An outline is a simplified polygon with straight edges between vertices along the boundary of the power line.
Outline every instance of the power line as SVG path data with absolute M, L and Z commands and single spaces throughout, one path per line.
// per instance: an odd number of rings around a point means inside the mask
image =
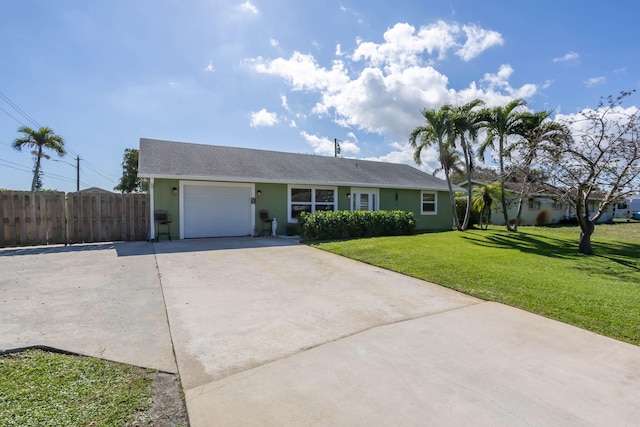
M 119 179 L 113 175 L 103 171 L 99 169 L 86 160 L 81 158 L 88 167 L 96 174 L 107 180 L 111 181 L 114 179 Z
M 5 95 L 1 92 L 0 93 L 0 98 L 2 98 L 6 102 L 26 119 L 33 124 L 39 128 L 41 127 L 39 123 L 37 122 L 32 118 L 18 106 Z
M 76 157 L 80 157 L 83 161 L 93 173 L 108 181 L 110 183 L 120 178 L 103 170 L 92 163 L 78 153 L 65 143 L 65 150 Z M 39 128 L 42 126 L 30 116 L 9 98 L 0 91 L 0 99 L 4 100 L 8 104 L 16 111 L 26 119 L 35 125 Z M 25 126 L 25 124 L 4 109 L 0 107 L 0 110 L 23 126 Z M 5 143 L 7 145 L 13 147 L 12 145 Z M 80 169 L 84 171 L 86 169 Z
M 24 123 L 23 123 L 15 117 L 2 108 L 0 106 L 0 110 L 20 124 L 24 126 Z
M 14 165 L 13 169 L 17 169 L 15 166 L 22 168 L 23 168 L 24 171 L 27 171 L 33 174 L 33 168 L 28 166 L 2 159 L 0 159 L 0 162 L 6 163 L 12 165 Z M 52 173 L 46 173 L 41 169 L 43 174 L 46 174 L 46 176 L 50 176 L 60 178 L 58 179 L 70 180 L 70 178 L 60 175 Z M 1 166 L 5 166 L 7 165 L 3 165 Z M 76 181 L 71 181 L 74 182 Z
M 6 163 L 15 166 L 1 165 L 0 166 L 10 167 L 11 169 L 22 170 L 17 167 L 22 168 L 23 171 L 27 171 L 32 173 L 31 169 L 29 167 L 13 162 L 2 159 L 0 159 L 0 162 Z

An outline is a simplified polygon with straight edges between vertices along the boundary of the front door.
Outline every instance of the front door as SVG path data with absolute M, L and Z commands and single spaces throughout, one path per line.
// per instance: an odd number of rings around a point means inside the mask
M 379 209 L 378 202 L 379 195 L 377 189 L 352 189 L 351 198 L 351 210 L 361 210 L 365 211 L 368 210 L 374 211 Z

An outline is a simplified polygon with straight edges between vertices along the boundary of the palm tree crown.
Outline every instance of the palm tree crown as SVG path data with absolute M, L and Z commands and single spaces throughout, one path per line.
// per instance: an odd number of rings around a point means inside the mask
M 499 106 L 488 109 L 484 109 L 479 113 L 487 131 L 487 139 L 479 148 L 478 153 L 480 158 L 484 161 L 484 155 L 487 149 L 491 148 L 498 156 L 500 174 L 501 198 L 501 202 L 505 223 L 509 231 L 516 231 L 511 227 L 507 210 L 506 195 L 504 186 L 505 178 L 505 170 L 504 161 L 508 154 L 505 150 L 507 139 L 513 135 L 520 135 L 523 129 L 522 125 L 523 117 L 523 113 L 519 112 L 518 108 L 526 105 L 525 101 L 521 99 L 516 99 L 503 106 Z M 496 139 L 498 143 L 497 150 L 495 146 Z
M 439 154 L 439 161 L 445 176 L 449 191 L 453 215 L 453 223 L 456 229 L 461 229 L 456 212 L 455 205 L 455 197 L 452 188 L 450 177 L 451 170 L 456 160 L 456 156 L 453 154 L 454 140 L 455 137 L 452 128 L 450 119 L 452 108 L 450 105 L 444 105 L 439 110 L 431 109 L 425 109 L 422 112 L 427 124 L 415 128 L 410 135 L 409 142 L 414 151 L 414 160 L 418 165 L 422 164 L 421 157 L 422 150 L 432 146 L 436 146 Z
M 36 130 L 26 126 L 21 126 L 17 131 L 25 135 L 15 139 L 13 145 L 14 148 L 20 151 L 24 146 L 34 150 L 30 152 L 35 156 L 35 162 L 34 175 L 31 188 L 31 191 L 35 191 L 41 167 L 41 158 L 49 159 L 51 157 L 43 151 L 45 149 L 55 151 L 61 157 L 66 154 L 63 138 L 55 134 L 51 128 L 45 127 L 41 127 Z

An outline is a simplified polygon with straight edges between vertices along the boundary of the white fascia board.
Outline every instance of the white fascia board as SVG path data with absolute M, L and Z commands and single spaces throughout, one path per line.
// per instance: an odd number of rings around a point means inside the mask
M 244 177 L 213 176 L 209 175 L 203 176 L 191 175 L 137 174 L 141 178 L 170 179 L 182 180 L 199 181 L 234 182 L 261 183 L 266 183 L 290 185 L 323 185 L 351 187 L 383 188 L 390 189 L 400 189 L 426 191 L 439 191 L 448 192 L 448 188 L 440 188 L 427 186 L 405 185 L 382 184 L 363 182 L 345 182 L 323 181 L 305 181 L 301 180 L 285 181 L 278 179 L 272 179 Z M 456 190 L 454 187 L 454 191 L 464 191 L 464 189 Z

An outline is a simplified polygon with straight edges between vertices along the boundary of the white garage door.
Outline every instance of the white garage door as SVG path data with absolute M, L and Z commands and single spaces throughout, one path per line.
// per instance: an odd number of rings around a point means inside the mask
M 251 187 L 199 185 L 184 185 L 184 238 L 246 236 L 252 234 L 251 207 L 251 197 L 252 191 Z

